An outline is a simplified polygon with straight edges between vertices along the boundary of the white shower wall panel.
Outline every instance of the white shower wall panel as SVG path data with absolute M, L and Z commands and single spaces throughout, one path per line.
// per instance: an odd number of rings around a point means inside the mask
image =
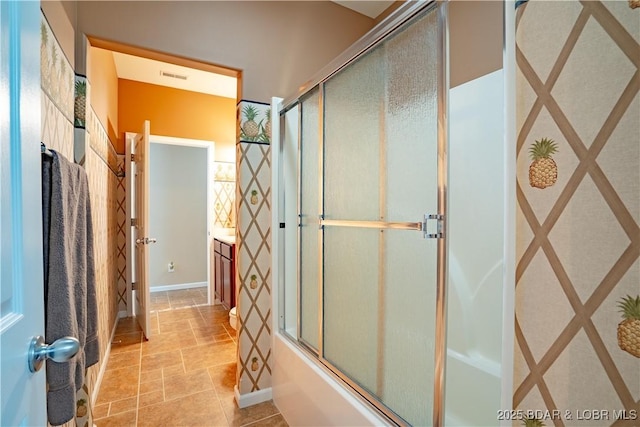
M 494 425 L 501 402 L 501 353 L 503 342 L 503 280 L 505 179 L 503 121 L 503 71 L 499 70 L 451 89 L 449 103 L 449 178 L 448 241 L 448 302 L 446 388 L 446 410 L 445 425 Z

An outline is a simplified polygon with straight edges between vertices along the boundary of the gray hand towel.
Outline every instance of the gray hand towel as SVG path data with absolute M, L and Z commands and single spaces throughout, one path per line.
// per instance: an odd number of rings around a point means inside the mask
M 83 386 L 85 369 L 99 361 L 99 352 L 97 330 L 97 313 L 95 271 L 93 251 L 93 234 L 89 193 L 86 173 L 82 167 L 70 162 L 54 150 L 52 160 L 43 160 L 43 203 L 47 198 L 51 203 L 43 208 L 45 255 L 46 286 L 45 301 L 46 310 L 45 341 L 49 344 L 64 336 L 72 336 L 80 341 L 80 351 L 70 362 L 58 363 L 48 360 L 46 365 L 48 421 L 53 425 L 61 425 L 75 417 L 76 407 L 76 391 Z

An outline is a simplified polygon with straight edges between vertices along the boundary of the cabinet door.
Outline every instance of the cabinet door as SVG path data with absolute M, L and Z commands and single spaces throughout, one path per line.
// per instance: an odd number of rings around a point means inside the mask
M 223 299 L 222 294 L 222 261 L 221 263 L 222 257 L 218 252 L 214 252 L 214 288 L 215 296 L 220 302 Z
M 232 276 L 232 261 L 224 257 L 221 257 L 222 269 L 222 296 L 221 300 L 223 305 L 229 310 L 232 306 L 232 282 L 231 284 Z

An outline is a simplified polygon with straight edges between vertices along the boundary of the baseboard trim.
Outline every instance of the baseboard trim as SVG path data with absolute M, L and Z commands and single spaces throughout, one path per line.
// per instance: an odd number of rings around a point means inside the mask
M 178 290 L 189 289 L 194 288 L 207 287 L 207 281 L 203 282 L 197 282 L 181 284 L 168 285 L 152 286 L 149 288 L 151 293 L 165 291 Z
M 239 407 L 239 408 L 243 408 L 261 403 L 272 399 L 272 389 L 271 387 L 246 394 L 240 395 L 237 385 L 234 387 L 234 391 L 235 399 Z
M 98 375 L 92 391 L 91 398 L 91 403 L 92 407 L 95 406 L 99 392 L 102 380 L 109 360 L 110 354 L 111 344 L 114 338 L 119 318 L 127 317 L 127 311 L 122 311 L 118 313 L 118 314 L 114 323 L 109 341 L 109 343 L 106 348 L 104 357 L 102 361 Z M 124 313 L 124 315 L 121 314 Z

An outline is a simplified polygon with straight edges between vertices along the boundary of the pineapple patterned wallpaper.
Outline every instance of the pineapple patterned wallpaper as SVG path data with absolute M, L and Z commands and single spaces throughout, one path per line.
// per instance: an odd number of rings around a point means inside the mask
M 41 15 L 41 47 L 40 51 L 41 59 L 41 111 L 42 115 L 41 134 L 42 141 L 50 148 L 56 150 L 67 158 L 73 161 L 74 143 L 73 137 L 74 131 L 73 123 L 74 111 L 73 96 L 74 74 L 69 61 L 65 56 L 50 27 L 44 15 Z
M 252 142 L 271 143 L 271 109 L 269 104 L 264 104 L 252 102 L 240 101 L 238 108 L 238 112 L 240 131 L 240 141 Z
M 87 118 L 86 105 L 88 97 L 88 82 L 86 77 L 79 75 L 75 75 L 74 94 L 74 126 L 78 128 L 85 128 Z
M 53 33 L 44 15 L 41 15 L 41 24 L 40 28 L 41 42 L 40 54 L 41 58 L 41 83 L 42 89 L 48 98 L 59 111 L 69 122 L 73 123 L 74 113 L 74 105 L 73 101 L 74 91 L 74 72 L 68 60 Z
M 519 7 L 516 14 L 517 102 L 517 205 L 516 336 L 513 408 L 525 410 L 558 410 L 561 416 L 543 420 L 548 425 L 605 425 L 636 426 L 640 421 L 640 358 L 628 349 L 640 344 L 640 319 L 624 321 L 620 309 L 625 307 L 628 317 L 640 316 L 635 298 L 640 294 L 640 150 L 640 9 L 631 9 L 627 1 L 569 1 L 555 2 L 531 0 Z M 608 410 L 608 417 L 596 421 L 583 419 L 579 411 Z M 622 414 L 637 419 L 624 421 Z
M 89 92 L 89 83 L 82 77 L 76 77 L 69 62 L 63 53 L 43 13 L 41 20 L 41 36 L 42 140 L 48 147 L 57 151 L 69 159 L 74 159 L 74 144 L 86 144 L 92 148 L 87 150 L 84 165 L 88 176 L 94 234 L 94 246 L 97 292 L 100 351 L 100 363 L 88 369 L 85 384 L 78 394 L 77 418 L 68 422 L 65 426 L 92 425 L 91 406 L 99 371 L 110 342 L 112 328 L 116 320 L 118 305 L 118 284 L 119 272 L 117 265 L 124 262 L 124 257 L 119 255 L 118 233 L 119 227 L 117 210 L 119 201 L 118 186 L 122 179 L 116 172 L 120 171 L 123 158 L 116 156 L 103 128 L 95 117 L 92 110 L 76 112 L 75 108 L 80 104 L 74 102 L 78 81 L 86 82 L 86 97 Z M 85 129 L 74 129 L 74 124 L 79 126 L 78 119 L 84 117 L 90 125 Z
M 236 167 L 235 163 L 225 162 L 214 162 L 214 209 L 215 221 L 214 226 L 218 228 L 232 228 L 236 227 L 235 200 Z
M 242 140 L 248 136 L 242 130 L 239 134 L 241 139 L 237 145 L 237 194 L 236 198 L 237 214 L 236 238 L 237 244 L 237 314 L 239 323 L 238 332 L 238 357 L 237 384 L 240 395 L 271 388 L 271 269 L 270 225 L 271 219 L 271 187 L 270 136 L 265 133 L 270 130 L 270 119 L 264 117 L 269 110 L 269 106 L 241 100 L 238 106 L 240 126 L 247 131 L 252 130 L 254 122 L 257 129 L 263 130 L 254 142 Z

